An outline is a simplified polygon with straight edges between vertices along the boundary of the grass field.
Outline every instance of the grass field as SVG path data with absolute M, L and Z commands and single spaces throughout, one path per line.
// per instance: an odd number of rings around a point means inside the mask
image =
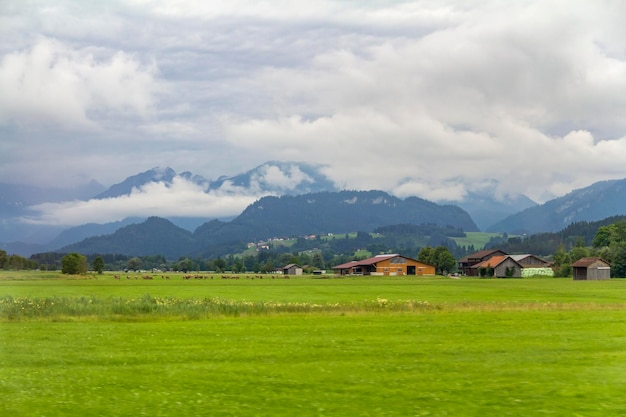
M 64 279 L 53 273 L 0 273 L 0 415 L 23 416 L 200 416 L 598 416 L 621 415 L 626 408 L 623 388 L 626 381 L 626 280 L 579 282 L 568 279 L 481 280 L 477 279 L 413 278 L 290 279 L 184 280 L 179 276 L 155 280 L 115 279 L 110 275 L 85 279 Z
M 463 246 L 467 247 L 472 246 L 477 250 L 482 249 L 488 243 L 491 238 L 495 237 L 499 237 L 503 234 L 499 233 L 475 232 L 466 232 L 466 237 L 451 237 L 451 239 L 455 241 L 458 246 Z

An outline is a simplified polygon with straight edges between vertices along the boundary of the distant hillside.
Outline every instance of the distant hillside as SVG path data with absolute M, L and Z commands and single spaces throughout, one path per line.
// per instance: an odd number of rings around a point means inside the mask
M 609 225 L 617 222 L 626 220 L 626 216 L 614 216 L 594 222 L 576 222 L 557 232 L 545 233 L 540 233 L 523 237 L 512 237 L 503 242 L 498 241 L 492 245 L 487 245 L 488 248 L 497 248 L 509 253 L 531 253 L 542 256 L 547 256 L 555 253 L 559 246 L 563 245 L 567 251 L 577 244 L 581 238 L 586 246 L 590 247 L 599 227 Z
M 80 242 L 66 246 L 57 251 L 66 253 L 75 251 L 86 254 L 102 253 L 138 256 L 155 255 L 160 254 L 172 259 L 187 255 L 195 251 L 194 242 L 191 232 L 176 226 L 168 220 L 156 217 L 150 217 L 145 222 L 138 224 L 132 224 L 121 228 L 112 234 L 87 238 Z
M 448 225 L 468 231 L 477 231 L 477 227 L 469 215 L 457 206 L 441 205 L 415 197 L 410 197 L 402 200 L 381 191 L 342 191 L 337 193 L 325 192 L 295 196 L 265 197 L 248 207 L 232 224 L 242 229 L 255 230 L 255 234 L 270 235 L 275 232 L 279 235 L 291 236 L 309 233 L 363 231 L 370 231 L 381 226 L 404 223 L 417 225 L 425 223 L 430 223 L 443 226 Z
M 273 237 L 286 237 L 333 232 L 342 233 L 353 231 L 371 232 L 378 227 L 402 223 L 418 225 L 425 223 L 469 231 L 477 231 L 477 227 L 468 214 L 458 207 L 441 205 L 413 197 L 402 200 L 380 191 L 345 191 L 336 193 L 316 193 L 299 196 L 265 197 L 248 207 L 240 216 L 229 222 L 214 220 L 201 225 L 193 234 L 163 219 L 153 217 L 140 224 L 127 226 L 110 235 L 90 238 L 65 247 L 61 251 L 76 251 L 84 253 L 118 253 L 138 256 L 161 254 L 171 259 L 186 255 L 195 256 L 210 256 L 225 246 L 231 247 Z
M 506 232 L 512 234 L 531 234 L 543 232 L 555 232 L 564 228 L 573 223 L 586 221 L 588 222 L 601 220 L 613 216 L 626 215 L 626 179 L 597 182 L 585 188 L 575 190 L 562 197 L 551 200 L 541 205 L 529 208 L 511 216 L 489 227 L 488 232 Z
M 45 247 L 50 249 L 54 249 L 75 243 L 94 236 L 99 236 L 111 234 L 123 227 L 132 224 L 140 223 L 146 219 L 139 218 L 127 218 L 121 221 L 99 224 L 91 223 L 66 229 L 62 232 Z

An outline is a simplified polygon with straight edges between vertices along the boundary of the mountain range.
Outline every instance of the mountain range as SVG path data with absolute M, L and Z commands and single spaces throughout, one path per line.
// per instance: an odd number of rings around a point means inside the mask
M 290 237 L 310 234 L 345 233 L 353 231 L 372 231 L 379 227 L 397 224 L 431 224 L 468 231 L 478 231 L 470 216 L 456 205 L 441 205 L 415 197 L 402 200 L 381 191 L 342 191 L 313 193 L 295 196 L 265 197 L 252 204 L 239 216 L 228 222 L 214 220 L 201 225 L 193 233 L 176 226 L 166 219 L 151 217 L 142 223 L 125 226 L 110 235 L 93 237 L 61 248 L 61 252 L 102 253 L 119 253 L 137 256 L 162 254 L 172 260 L 182 256 L 214 256 L 216 248 L 228 245 L 241 245 L 275 237 Z
M 218 195 L 245 196 L 252 201 L 257 200 L 237 215 L 218 217 L 200 214 L 195 216 L 167 216 L 167 220 L 176 227 L 186 230 L 193 238 L 196 233 L 215 234 L 212 238 L 203 237 L 204 244 L 216 244 L 234 236 L 249 240 L 280 235 L 367 230 L 380 225 L 423 222 L 444 223 L 451 217 L 455 219 L 451 224 L 455 224 L 467 231 L 482 230 L 515 234 L 530 234 L 560 230 L 573 222 L 597 220 L 626 213 L 626 179 L 599 182 L 539 205 L 524 195 L 514 194 L 497 198 L 491 191 L 469 192 L 462 201 L 449 200 L 433 202 L 414 197 L 402 199 L 377 191 L 364 192 L 347 197 L 345 190 L 339 190 L 326 174 L 324 166 L 297 162 L 270 161 L 239 175 L 220 177 L 216 180 L 209 180 L 187 171 L 179 173 L 168 167 L 159 167 L 131 176 L 107 189 L 95 181 L 73 189 L 52 189 L 0 183 L 0 247 L 8 252 L 28 256 L 32 253 L 70 248 L 85 239 L 114 234 L 120 229 L 144 222 L 152 213 L 108 223 L 90 223 L 70 228 L 23 222 L 35 204 L 73 200 L 101 201 L 128 196 L 153 184 L 162 184 L 168 188 L 181 179 L 193 185 L 201 192 Z M 359 203 L 351 206 L 345 203 L 356 196 Z M 302 218 L 307 219 L 302 223 L 295 220 Z M 367 208 L 363 209 L 364 202 L 369 202 Z
M 546 232 L 555 232 L 563 229 L 573 223 L 585 221 L 598 221 L 609 217 L 622 215 L 626 214 L 626 179 L 597 182 L 590 186 L 572 191 L 564 196 L 553 199 L 539 206 L 529 207 L 498 222 L 489 227 L 488 231 L 506 232 L 510 234 L 532 234 Z

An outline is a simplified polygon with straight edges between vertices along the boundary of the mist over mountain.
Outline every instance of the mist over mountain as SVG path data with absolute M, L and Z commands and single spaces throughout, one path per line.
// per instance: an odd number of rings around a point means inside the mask
M 369 217 L 356 212 L 344 217 L 342 205 L 299 205 L 287 198 L 322 193 L 343 193 L 328 176 L 325 165 L 285 161 L 269 161 L 241 174 L 211 180 L 187 171 L 178 173 L 169 167 L 156 167 L 129 177 L 107 189 L 95 181 L 67 190 L 0 183 L 0 245 L 8 252 L 27 256 L 37 250 L 63 247 L 90 237 L 109 234 L 124 226 L 142 221 L 151 216 L 165 218 L 186 231 L 196 233 L 208 222 L 217 219 L 228 226 L 212 232 L 225 236 L 222 242 L 236 230 L 235 236 L 253 239 L 271 232 L 284 235 L 317 232 L 289 223 L 263 217 L 261 207 L 271 207 L 280 213 L 280 220 L 301 216 L 309 219 L 309 224 L 324 216 L 325 231 L 371 229 L 373 224 L 379 225 L 376 210 L 371 207 L 364 211 Z M 496 195 L 499 180 L 493 179 L 476 190 L 467 190 L 462 201 L 431 201 L 436 210 L 425 204 L 408 209 L 414 201 L 428 201 L 413 196 L 402 200 L 388 194 L 371 198 L 390 202 L 405 209 L 385 214 L 396 219 L 391 223 L 431 221 L 439 222 L 438 218 L 445 218 L 441 207 L 454 206 L 470 216 L 471 224 L 465 221 L 463 227 L 466 231 L 474 229 L 512 233 L 534 233 L 556 231 L 576 221 L 592 221 L 626 213 L 626 180 L 603 181 L 540 205 L 521 194 Z M 60 224 L 47 224 L 44 217 L 36 217 L 35 208 L 43 214 L 50 208 L 66 218 L 75 219 L 82 211 L 94 219 L 71 227 Z M 129 208 L 132 212 L 118 220 L 106 221 L 107 210 L 116 215 Z M 362 200 L 366 201 L 367 192 L 362 190 Z M 416 211 L 409 217 L 410 210 Z
M 121 182 L 113 185 L 106 190 L 94 197 L 95 199 L 113 198 L 125 195 L 129 195 L 135 189 L 143 187 L 151 183 L 164 183 L 170 186 L 176 177 L 182 178 L 192 183 L 199 185 L 207 191 L 211 188 L 211 182 L 199 175 L 186 171 L 177 174 L 171 167 L 155 167 L 127 178 Z
M 526 196 L 521 194 L 508 194 L 504 196 L 495 196 L 491 191 L 469 191 L 462 201 L 450 201 L 447 203 L 457 205 L 468 212 L 480 230 L 485 230 L 495 223 L 513 214 L 537 205 L 538 204 Z
M 225 187 L 235 187 L 255 192 L 259 191 L 267 194 L 284 195 L 295 195 L 327 191 L 340 191 L 333 182 L 323 172 L 324 165 L 298 162 L 269 161 L 246 172 L 235 176 L 228 177 L 224 176 L 215 181 L 210 182 L 210 189 L 219 189 Z
M 551 200 L 541 205 L 526 209 L 490 226 L 489 231 L 505 232 L 515 234 L 531 234 L 545 232 L 555 232 L 564 228 L 573 223 L 583 221 L 598 221 L 609 217 L 626 214 L 626 179 L 612 180 L 598 182 L 586 187 L 572 191 L 564 196 Z
M 83 184 L 69 188 L 45 187 L 40 187 L 31 185 L 19 184 L 0 183 L 0 217 L 4 218 L 8 217 L 21 215 L 25 209 L 29 206 L 46 202 L 58 202 L 70 200 L 85 200 L 91 198 L 104 191 L 106 187 L 94 180 L 93 180 Z
M 10 253 L 27 254 L 39 249 L 65 229 L 65 227 L 54 225 L 46 225 L 23 222 L 21 218 L 29 214 L 29 207 L 46 202 L 59 202 L 71 200 L 86 200 L 103 191 L 105 187 L 93 179 L 90 182 L 69 188 L 43 187 L 19 184 L 0 183 L 0 245 Z
M 117 253 L 137 256 L 161 254 L 171 259 L 180 256 L 212 256 L 211 248 L 227 245 L 243 246 L 247 243 L 275 237 L 291 237 L 309 234 L 342 233 L 357 231 L 371 232 L 378 227 L 396 224 L 431 224 L 471 231 L 478 230 L 470 216 L 457 206 L 441 205 L 414 197 L 402 200 L 381 191 L 343 191 L 314 193 L 296 196 L 264 197 L 250 206 L 239 216 L 229 222 L 214 220 L 206 223 L 196 229 L 193 234 L 164 219 L 152 217 L 143 223 L 127 226 L 110 235 L 90 238 L 61 248 L 61 252 L 76 251 L 83 253 Z

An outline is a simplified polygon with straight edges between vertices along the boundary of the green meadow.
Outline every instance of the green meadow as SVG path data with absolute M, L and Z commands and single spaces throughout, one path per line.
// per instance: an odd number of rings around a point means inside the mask
M 626 280 L 587 282 L 568 279 L 466 279 L 403 277 L 322 278 L 309 276 L 287 279 L 240 275 L 240 279 L 222 279 L 219 275 L 187 280 L 178 275 L 155 275 L 153 281 L 124 275 L 117 279 L 110 275 L 70 278 L 43 272 L 4 272 L 0 276 L 0 415 L 23 416 L 538 416 L 596 416 L 621 415 L 626 408 L 626 324 Z

